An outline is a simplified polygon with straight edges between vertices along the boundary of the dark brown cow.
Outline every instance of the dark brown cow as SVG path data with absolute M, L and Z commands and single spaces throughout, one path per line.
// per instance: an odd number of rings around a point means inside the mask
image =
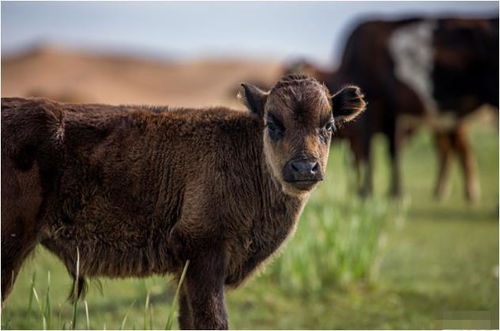
M 357 26 L 347 40 L 339 68 L 330 75 L 307 64 L 303 64 L 304 70 L 325 81 L 328 87 L 334 90 L 345 83 L 352 83 L 360 86 L 364 91 L 369 105 L 367 111 L 353 124 L 339 132 L 339 136 L 349 138 L 358 166 L 364 167 L 364 178 L 361 190 L 362 195 L 370 194 L 372 189 L 371 140 L 378 131 L 388 137 L 392 168 L 391 194 L 397 196 L 401 194 L 400 163 L 399 158 L 401 146 L 408 134 L 421 124 L 427 124 L 433 130 L 440 163 L 439 175 L 435 192 L 440 198 L 445 192 L 445 183 L 452 153 L 458 152 L 466 180 L 466 196 L 471 202 L 479 198 L 479 189 L 474 168 L 474 158 L 467 139 L 464 118 L 485 103 L 498 108 L 499 52 L 498 19 L 428 19 L 414 18 L 397 21 L 368 21 Z
M 365 104 L 357 87 L 346 87 L 332 97 L 324 86 L 313 79 L 297 75 L 283 77 L 268 93 L 243 83 L 242 97 L 250 112 L 234 111 L 226 108 L 194 109 L 173 109 L 136 106 L 82 105 L 63 104 L 41 99 L 2 98 L 2 300 L 8 296 L 20 267 L 28 255 L 39 242 L 61 259 L 81 290 L 85 277 L 124 277 L 171 273 L 179 275 L 186 261 L 190 261 L 180 298 L 180 326 L 185 329 L 194 328 L 209 329 L 228 328 L 224 302 L 224 286 L 236 287 L 272 254 L 294 230 L 301 211 L 311 191 L 324 176 L 332 131 L 336 123 L 346 122 L 357 116 Z
M 440 174 L 436 189 L 437 196 L 442 196 L 451 150 L 459 153 L 466 179 L 466 195 L 469 200 L 476 200 L 479 194 L 472 154 L 467 142 L 463 120 L 470 113 L 485 103 L 498 107 L 498 19 L 415 19 L 395 21 L 375 21 L 363 23 L 354 30 L 347 42 L 340 67 L 328 85 L 332 88 L 346 81 L 357 83 L 365 89 L 370 109 L 361 120 L 349 129 L 351 138 L 362 132 L 365 138 L 358 142 L 359 158 L 366 163 L 367 169 L 363 193 L 371 193 L 371 137 L 378 131 L 388 136 L 393 171 L 391 190 L 392 195 L 399 195 L 401 191 L 399 161 L 400 147 L 408 130 L 417 122 L 427 122 L 434 130 L 440 158 Z

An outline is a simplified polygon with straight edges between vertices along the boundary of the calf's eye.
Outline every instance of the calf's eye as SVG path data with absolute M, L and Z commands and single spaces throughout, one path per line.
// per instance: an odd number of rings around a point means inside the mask
M 266 125 L 268 129 L 270 138 L 274 140 L 277 140 L 282 138 L 284 134 L 284 128 L 283 126 L 277 119 L 269 117 L 266 122 Z
M 274 132 L 279 131 L 278 125 L 277 127 L 273 122 L 269 122 L 268 121 L 267 126 L 269 130 L 269 131 Z
M 325 130 L 329 131 L 331 133 L 335 131 L 335 127 L 333 121 L 331 121 L 327 123 L 325 127 Z
M 333 120 L 327 123 L 319 130 L 320 136 L 321 141 L 322 141 L 325 143 L 327 143 L 335 130 L 336 129 L 334 124 Z

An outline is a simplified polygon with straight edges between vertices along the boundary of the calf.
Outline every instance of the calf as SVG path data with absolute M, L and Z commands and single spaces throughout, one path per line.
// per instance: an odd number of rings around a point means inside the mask
M 7 297 L 23 262 L 39 242 L 61 259 L 77 283 L 78 296 L 83 289 L 84 277 L 140 277 L 170 273 L 179 276 L 186 262 L 190 262 L 181 290 L 179 323 L 182 328 L 220 329 L 228 327 L 224 301 L 224 286 L 236 287 L 272 254 L 294 230 L 301 211 L 311 191 L 324 177 L 331 136 L 335 126 L 354 119 L 366 106 L 358 87 L 347 86 L 332 96 L 314 79 L 299 75 L 289 75 L 277 82 L 268 93 L 248 84 L 242 84 L 241 97 L 250 112 L 236 111 L 220 107 L 200 110 L 137 106 L 82 105 L 63 104 L 41 99 L 2 98 L 2 301 Z

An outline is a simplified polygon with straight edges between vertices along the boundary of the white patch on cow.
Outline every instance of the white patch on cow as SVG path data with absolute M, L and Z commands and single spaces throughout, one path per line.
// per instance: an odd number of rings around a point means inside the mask
M 433 86 L 431 74 L 433 69 L 433 32 L 436 26 L 436 22 L 431 20 L 427 20 L 409 24 L 395 30 L 389 40 L 389 48 L 395 63 L 395 73 L 396 77 L 413 89 L 418 94 L 425 106 L 427 115 L 437 115 L 437 104 L 433 97 Z

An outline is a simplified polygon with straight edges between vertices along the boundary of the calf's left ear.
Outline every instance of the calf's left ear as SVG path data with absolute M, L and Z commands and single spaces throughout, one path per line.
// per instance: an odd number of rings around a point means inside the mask
M 237 96 L 250 111 L 256 114 L 261 118 L 264 114 L 264 107 L 267 100 L 268 93 L 251 84 L 243 83 L 242 84 Z
M 338 92 L 334 94 L 331 100 L 333 116 L 336 121 L 342 123 L 348 122 L 354 119 L 365 110 L 367 104 L 362 93 L 360 88 L 356 86 L 350 85 L 343 88 Z

